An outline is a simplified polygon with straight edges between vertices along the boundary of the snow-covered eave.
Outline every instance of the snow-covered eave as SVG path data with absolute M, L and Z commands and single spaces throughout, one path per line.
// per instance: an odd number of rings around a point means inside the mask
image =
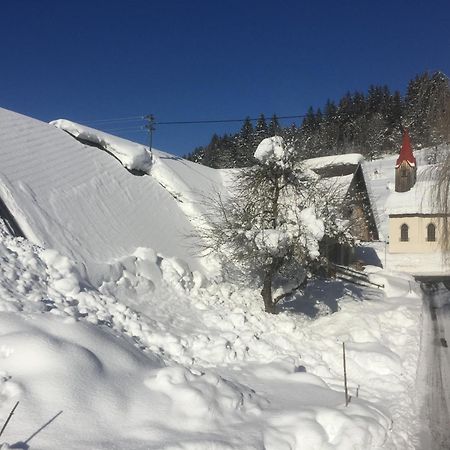
M 399 162 L 400 161 L 397 161 L 395 167 L 396 169 L 400 167 L 403 162 L 406 162 L 409 166 L 413 168 L 416 167 L 416 163 L 412 161 L 406 160 L 406 159 Z
M 320 169 L 333 166 L 357 165 L 363 162 L 364 158 L 362 154 L 356 153 L 348 153 L 350 154 L 336 155 L 326 156 L 314 158 L 307 159 L 301 162 L 302 164 L 310 169 Z
M 124 167 L 131 171 L 135 171 L 143 173 L 149 173 L 152 165 L 152 156 L 147 146 L 142 145 L 83 125 L 64 119 L 53 120 L 50 124 L 68 133 L 77 139 L 84 143 L 89 143 L 99 147 L 110 153 L 121 162 Z

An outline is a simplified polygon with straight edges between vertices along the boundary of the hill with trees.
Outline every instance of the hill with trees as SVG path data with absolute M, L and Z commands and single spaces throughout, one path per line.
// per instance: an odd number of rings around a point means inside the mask
M 291 143 L 303 159 L 314 157 L 357 152 L 371 159 L 397 151 L 403 128 L 407 127 L 416 148 L 436 145 L 448 141 L 450 136 L 450 87 L 448 77 L 441 72 L 430 73 L 426 72 L 410 80 L 404 97 L 397 91 L 392 92 L 388 86 L 370 86 L 367 92 L 348 92 L 337 103 L 329 99 L 323 108 L 314 109 L 310 107 L 299 126 L 294 123 L 287 127 L 282 127 L 276 114 L 268 120 L 262 113 L 254 125 L 250 118 L 245 119 L 239 132 L 235 134 L 213 135 L 208 145 L 199 147 L 185 157 L 190 160 L 210 167 L 219 168 L 245 167 L 254 164 L 253 155 L 261 139 L 280 134 L 286 141 Z

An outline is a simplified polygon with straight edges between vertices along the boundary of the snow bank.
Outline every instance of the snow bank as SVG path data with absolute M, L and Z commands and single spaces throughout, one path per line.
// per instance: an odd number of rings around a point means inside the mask
M 125 139 L 115 136 L 63 119 L 53 120 L 50 124 L 65 131 L 80 140 L 99 146 L 112 154 L 129 170 L 135 170 L 146 173 L 149 173 L 152 163 L 152 158 L 148 148 L 140 144 L 134 143 Z
M 419 299 L 410 293 L 409 280 L 392 277 L 385 297 L 382 292 L 366 289 L 363 294 L 335 281 L 310 285 L 304 296 L 287 300 L 282 307 L 284 312 L 276 316 L 265 314 L 258 293 L 250 289 L 236 290 L 232 285 L 211 283 L 203 286 L 180 260 L 161 261 L 150 249 L 139 248 L 134 255 L 117 263 L 117 279 L 104 286 L 104 293 L 88 287 L 72 262 L 53 250 L 45 250 L 2 232 L 0 242 L 2 269 L 0 273 L 0 415 L 5 417 L 15 401 L 20 400 L 19 408 L 3 438 L 13 445 L 24 441 L 43 449 L 54 449 L 63 441 L 68 448 L 219 448 L 233 449 L 331 448 L 408 448 L 408 427 L 414 421 L 413 386 L 418 347 Z M 160 287 L 128 298 L 128 306 L 112 295 L 122 289 L 124 295 L 154 277 L 153 270 L 162 273 Z M 352 398 L 349 408 L 344 406 L 341 341 L 348 343 L 347 367 Z M 338 300 L 340 311 L 332 315 L 319 316 L 326 310 L 319 305 L 331 305 Z M 370 276 L 386 285 L 387 275 L 375 270 Z M 50 424 L 29 440 L 35 431 L 51 420 Z
M 57 317 L 32 315 L 27 318 L 9 314 L 0 314 L 0 344 L 1 350 L 0 369 L 3 375 L 0 387 L 2 398 L 1 412 L 4 417 L 11 404 L 20 397 L 20 406 L 5 435 L 10 442 L 23 441 L 39 448 L 58 448 L 63 441 L 66 448 L 160 448 L 161 444 L 195 448 L 190 441 L 206 444 L 216 442 L 215 433 L 222 423 L 233 422 L 248 413 L 251 417 L 260 411 L 257 398 L 250 389 L 240 386 L 212 373 L 201 373 L 181 367 L 164 367 L 160 359 L 149 352 L 144 353 L 122 338 L 117 337 L 106 329 L 70 319 L 62 320 Z M 47 418 L 51 421 L 38 435 L 32 436 Z
M 63 119 L 59 119 L 50 123 L 84 142 L 88 142 L 103 148 L 116 157 L 126 168 L 146 173 L 150 173 L 163 186 L 178 204 L 180 208 L 190 219 L 201 224 L 201 217 L 205 211 L 205 199 L 210 196 L 212 192 L 219 192 L 223 191 L 221 171 L 215 170 L 205 166 L 199 165 L 167 153 L 152 149 L 151 155 L 147 147 L 122 138 Z

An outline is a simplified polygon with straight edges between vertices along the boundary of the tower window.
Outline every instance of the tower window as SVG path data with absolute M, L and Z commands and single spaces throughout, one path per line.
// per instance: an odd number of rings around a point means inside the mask
M 436 228 L 434 224 L 432 223 L 431 223 L 427 225 L 427 241 L 433 242 L 436 241 Z
M 409 241 L 409 228 L 407 224 L 402 224 L 400 228 L 400 241 L 405 242 Z

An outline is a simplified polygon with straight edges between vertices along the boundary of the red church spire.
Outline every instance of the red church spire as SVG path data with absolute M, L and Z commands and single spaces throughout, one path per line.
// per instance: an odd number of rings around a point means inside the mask
M 403 134 L 402 145 L 400 153 L 398 158 L 396 162 L 396 169 L 400 166 L 403 161 L 405 161 L 412 167 L 416 167 L 416 160 L 413 154 L 409 135 L 408 131 L 405 127 Z

